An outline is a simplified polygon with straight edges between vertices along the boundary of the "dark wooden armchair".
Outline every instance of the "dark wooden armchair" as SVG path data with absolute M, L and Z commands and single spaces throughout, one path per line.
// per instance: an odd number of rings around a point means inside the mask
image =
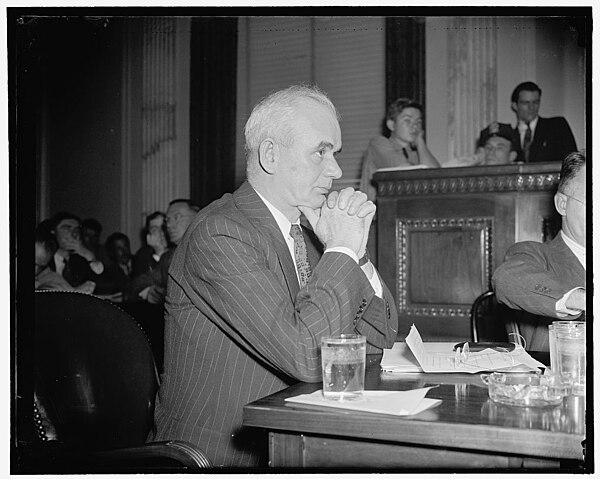
M 478 296 L 473 302 L 470 313 L 471 329 L 471 340 L 474 342 L 514 342 L 523 345 L 521 339 L 519 327 L 515 317 L 517 313 L 496 300 L 494 291 L 490 290 Z
M 144 332 L 130 316 L 113 303 L 90 295 L 72 292 L 50 291 L 35 291 L 35 338 L 34 421 L 39 441 L 31 446 L 27 452 L 29 466 L 23 472 L 41 473 L 136 472 L 178 472 L 212 466 L 201 450 L 190 444 L 180 441 L 168 441 L 145 444 L 146 437 L 153 426 L 154 403 L 159 381 L 151 348 Z

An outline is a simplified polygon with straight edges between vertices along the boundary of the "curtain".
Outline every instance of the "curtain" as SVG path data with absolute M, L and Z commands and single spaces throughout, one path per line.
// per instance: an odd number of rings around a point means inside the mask
M 190 186 L 191 198 L 202 207 L 224 194 L 233 190 L 235 181 L 236 99 L 237 31 L 237 18 L 193 18 L 191 27 L 190 104 Z
M 425 106 L 425 19 L 421 17 L 387 17 L 386 22 L 386 105 L 398 98 L 403 97 L 411 98 Z

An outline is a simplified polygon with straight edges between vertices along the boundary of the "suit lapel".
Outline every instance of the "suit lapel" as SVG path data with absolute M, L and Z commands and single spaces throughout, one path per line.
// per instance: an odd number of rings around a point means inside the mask
M 537 158 L 539 155 L 539 153 L 543 146 L 542 143 L 543 139 L 546 137 L 545 130 L 547 125 L 544 119 L 538 116 L 538 121 L 534 135 L 533 140 L 530 146 L 530 158 Z
M 286 281 L 291 300 L 294 302 L 299 289 L 299 285 L 294 265 L 288 247 L 276 222 L 269 210 L 256 192 L 246 180 L 234 194 L 234 200 L 237 206 L 250 221 L 256 226 L 258 231 L 269 236 L 278 258 L 279 263 Z
M 571 251 L 562 238 L 562 233 L 559 233 L 548 245 L 554 263 L 558 264 L 560 269 L 560 274 L 564 277 L 565 284 L 572 285 L 586 285 L 586 271 L 572 251 Z

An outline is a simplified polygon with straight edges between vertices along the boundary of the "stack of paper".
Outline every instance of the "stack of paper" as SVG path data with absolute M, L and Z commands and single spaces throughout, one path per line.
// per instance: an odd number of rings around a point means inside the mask
M 414 415 L 436 406 L 442 402 L 442 400 L 425 398 L 425 396 L 431 387 L 427 387 L 408 391 L 384 391 L 378 390 L 374 391 L 370 390 L 363 392 L 363 399 L 355 401 L 334 401 L 323 397 L 322 390 L 315 391 L 314 393 L 301 395 L 285 399 L 287 402 L 362 411 L 400 416 Z
M 473 373 L 485 371 L 492 371 L 516 369 L 521 371 L 526 370 L 536 370 L 545 366 L 530 356 L 521 346 L 517 345 L 513 351 L 507 352 L 501 352 L 489 349 L 478 352 L 471 352 L 466 359 L 457 365 L 455 361 L 454 343 L 424 343 L 416 328 L 413 324 L 406 339 L 406 343 L 395 343 L 392 349 L 384 350 L 381 366 L 383 370 L 393 372 L 416 372 L 441 373 L 452 372 Z

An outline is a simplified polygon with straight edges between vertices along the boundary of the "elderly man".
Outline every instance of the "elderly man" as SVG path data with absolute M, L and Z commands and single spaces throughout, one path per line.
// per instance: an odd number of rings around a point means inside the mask
M 300 381 L 321 382 L 320 345 L 321 336 L 355 332 L 367 337 L 367 353 L 375 353 L 392 346 L 397 335 L 397 316 L 392 297 L 366 255 L 366 241 L 376 206 L 351 188 L 331 193 L 332 182 L 342 174 L 335 157 L 342 145 L 337 111 L 326 95 L 316 87 L 294 86 L 270 95 L 255 106 L 246 124 L 247 180 L 232 194 L 227 194 L 207 207 L 196 216 L 177 249 L 171 266 L 166 303 L 164 376 L 157 399 L 154 440 L 180 439 L 199 445 L 217 466 L 245 467 L 266 465 L 267 437 L 263 432 L 242 428 L 242 406 Z M 302 212 L 312 225 L 312 231 L 299 225 Z
M 562 229 L 554 239 L 547 243 L 539 243 L 530 241 L 518 243 L 509 248 L 505 261 L 495 272 L 492 279 L 493 288 L 499 301 L 514 309 L 522 310 L 539 316 L 525 315 L 520 322 L 521 333 L 525 338 L 530 350 L 548 350 L 548 333 L 547 326 L 552 320 L 579 318 L 586 309 L 586 161 L 585 153 L 572 153 L 566 157 L 563 163 L 557 192 L 554 199 L 556 209 L 562 217 Z
M 577 150 L 574 137 L 567 120 L 563 117 L 542 118 L 538 116 L 542 93 L 540 87 L 534 83 L 529 81 L 518 84 L 513 91 L 511 97 L 511 109 L 515 112 L 517 121 L 516 127 L 513 129 L 518 156 L 517 161 L 530 162 L 539 162 L 562 161 L 569 153 Z M 482 131 L 480 138 L 479 146 L 483 146 L 488 128 Z M 505 124 L 501 126 L 511 126 Z
M 174 254 L 175 248 L 172 248 L 165 251 L 160 257 L 156 267 L 139 275 L 133 279 L 131 288 L 132 295 L 136 295 L 152 304 L 161 304 L 164 300 L 167 286 L 168 272 Z M 193 218 L 199 210 L 199 207 L 189 199 L 177 199 L 170 202 L 167 211 L 165 219 L 167 230 L 167 234 L 171 243 L 177 246 L 182 239 L 184 234 L 191 222 Z

